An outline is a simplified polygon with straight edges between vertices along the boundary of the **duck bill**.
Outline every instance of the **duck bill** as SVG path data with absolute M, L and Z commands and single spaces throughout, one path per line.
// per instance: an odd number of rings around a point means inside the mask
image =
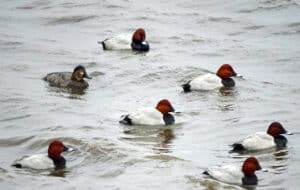
M 84 78 L 91 79 L 93 78 L 91 77 L 87 74 L 85 72 Z
M 236 77 L 237 75 L 238 74 L 234 71 L 232 75 L 232 76 Z
M 64 146 L 64 148 L 63 152 L 71 152 L 76 150 L 73 148 Z
M 288 135 L 293 135 L 293 133 L 289 131 L 286 131 L 285 134 Z
M 269 171 L 265 168 L 263 168 L 259 165 L 256 170 L 259 170 L 263 172 L 267 172 Z
M 175 110 L 171 105 L 169 112 L 175 112 Z

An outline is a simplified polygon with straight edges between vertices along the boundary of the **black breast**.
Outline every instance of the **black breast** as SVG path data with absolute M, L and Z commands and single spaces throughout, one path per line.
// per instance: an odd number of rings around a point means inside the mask
M 278 135 L 278 136 L 274 138 L 275 143 L 277 146 L 277 147 L 281 148 L 286 146 L 287 142 L 286 136 L 285 138 L 283 135 Z
M 222 84 L 226 87 L 234 87 L 235 85 L 235 81 L 231 78 L 227 78 L 229 79 L 222 79 Z
M 175 119 L 173 115 L 171 114 L 167 113 L 163 115 L 163 119 L 166 125 L 170 125 L 175 123 Z
M 255 175 L 253 176 L 244 176 L 242 179 L 242 184 L 245 185 L 257 185 L 258 181 L 257 176 Z
M 55 169 L 61 169 L 65 168 L 66 163 L 66 159 L 65 161 L 64 157 L 61 156 L 59 159 L 52 159 L 54 163 L 55 167 Z
M 132 49 L 136 51 L 140 51 L 144 52 L 149 51 L 150 48 L 148 42 L 145 41 L 141 43 L 132 42 L 131 45 Z

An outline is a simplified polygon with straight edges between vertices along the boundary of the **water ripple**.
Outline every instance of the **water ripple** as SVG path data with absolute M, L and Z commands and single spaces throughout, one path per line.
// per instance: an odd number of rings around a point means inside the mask
M 46 24 L 51 25 L 68 24 L 73 23 L 77 23 L 93 19 L 98 18 L 98 16 L 96 15 L 88 15 L 86 16 L 78 15 L 76 16 L 65 16 L 57 18 L 54 18 L 50 19 L 50 21 Z

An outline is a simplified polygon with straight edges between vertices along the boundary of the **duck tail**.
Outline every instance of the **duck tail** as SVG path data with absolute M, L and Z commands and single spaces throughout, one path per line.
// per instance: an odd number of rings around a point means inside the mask
M 98 44 L 102 44 L 103 50 L 107 50 L 106 46 L 105 41 L 98 41 Z
M 188 83 L 190 82 L 187 83 L 182 85 L 182 87 L 185 93 L 190 92 L 191 92 L 191 85 Z
M 124 116 L 124 118 L 118 122 L 126 125 L 132 125 L 132 121 L 129 117 L 129 115 L 125 115 L 127 116 Z
M 208 171 L 205 171 L 201 174 L 209 175 Z
M 46 76 L 42 78 L 42 80 L 47 81 L 47 76 Z
M 18 163 L 14 164 L 11 166 L 18 168 L 22 168 L 22 165 Z
M 245 150 L 244 146 L 240 143 L 235 143 L 231 146 L 233 147 L 232 151 L 235 152 L 240 152 Z

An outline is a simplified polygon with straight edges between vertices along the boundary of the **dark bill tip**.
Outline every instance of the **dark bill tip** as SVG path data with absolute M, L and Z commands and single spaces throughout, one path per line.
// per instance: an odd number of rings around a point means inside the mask
M 169 112 L 175 112 L 175 110 L 171 105 Z
M 64 146 L 64 148 L 63 152 L 71 152 L 76 150 L 73 148 Z
M 83 76 L 88 79 L 92 79 L 93 78 L 86 74 Z

